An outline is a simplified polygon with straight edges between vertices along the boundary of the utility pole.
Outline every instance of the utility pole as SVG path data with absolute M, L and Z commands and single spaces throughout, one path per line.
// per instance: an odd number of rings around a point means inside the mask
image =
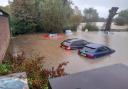
M 116 7 L 112 7 L 109 11 L 109 15 L 107 20 L 105 30 L 103 31 L 110 31 L 111 30 L 111 26 L 112 20 L 117 13 L 117 10 L 120 8 Z

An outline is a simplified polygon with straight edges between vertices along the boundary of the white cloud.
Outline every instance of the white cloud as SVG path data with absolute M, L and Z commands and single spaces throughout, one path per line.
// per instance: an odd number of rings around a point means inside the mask
M 0 6 L 4 6 L 8 5 L 8 0 L 0 0 Z

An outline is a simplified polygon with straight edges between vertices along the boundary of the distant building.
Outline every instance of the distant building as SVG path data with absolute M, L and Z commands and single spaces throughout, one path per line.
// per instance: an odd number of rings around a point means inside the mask
M 8 13 L 4 12 L 1 8 L 0 11 L 0 63 L 1 63 L 5 56 L 7 49 L 9 45 L 10 39 L 10 35 L 9 22 L 9 18 L 7 17 L 9 17 Z

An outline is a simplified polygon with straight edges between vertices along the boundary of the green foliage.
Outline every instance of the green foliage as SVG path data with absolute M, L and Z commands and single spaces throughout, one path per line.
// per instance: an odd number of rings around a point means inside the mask
M 71 12 L 71 8 L 70 4 L 72 4 L 67 0 L 35 0 L 15 0 L 10 4 L 11 10 L 11 22 L 12 30 L 13 34 L 21 34 L 37 32 L 61 32 L 63 31 L 63 27 L 66 26 L 69 21 L 70 16 Z
M 79 25 L 75 24 L 71 24 L 68 26 L 64 27 L 64 33 L 65 31 L 66 30 L 77 31 L 77 26 Z
M 70 25 L 70 29 L 73 31 L 77 31 L 77 26 L 79 26 L 75 24 L 71 26 Z
M 115 19 L 115 24 L 118 25 L 122 25 L 120 26 L 125 25 L 125 23 L 126 23 L 124 18 L 119 17 Z
M 8 74 L 11 70 L 11 65 L 9 64 L 0 64 L 0 75 L 3 75 Z
M 87 22 L 96 22 L 97 21 L 99 17 L 96 9 L 92 8 L 91 8 L 86 9 L 85 7 L 84 11 L 84 15 L 86 23 Z
M 90 31 L 98 31 L 99 29 L 97 26 L 90 23 L 87 23 L 85 27 L 84 29 L 83 27 L 83 31 L 85 31 L 87 29 Z
M 44 2 L 42 6 L 43 6 L 42 11 L 43 12 L 42 15 L 43 19 L 42 22 L 43 24 L 41 25 L 43 25 L 46 32 L 56 32 L 54 33 L 59 32 L 63 32 L 63 29 L 66 24 L 67 24 L 70 17 L 70 8 L 71 10 L 70 6 L 70 2 L 67 1 L 66 3 L 65 0 L 51 0 L 53 1 L 49 0 L 44 0 Z
M 9 5 L 5 6 L 0 6 L 0 10 L 1 8 L 3 10 L 9 14 L 10 14 L 10 10 Z
M 68 24 L 69 29 L 73 30 L 71 31 L 76 31 L 77 30 L 77 26 L 83 21 L 83 17 L 81 13 L 81 12 L 78 7 L 74 7 L 76 8 L 72 10 L 72 15 L 70 17 L 70 22 Z
M 14 0 L 14 2 L 10 5 L 11 9 L 11 19 L 12 33 L 14 34 L 18 34 L 31 33 L 41 31 L 38 29 L 41 29 L 40 19 L 38 7 L 39 8 L 37 5 L 39 4 L 36 2 L 38 0 L 25 1 L 27 0 Z
M 30 58 L 26 58 L 24 52 L 21 53 L 23 54 L 18 55 L 14 57 L 15 56 L 10 55 L 10 59 L 6 60 L 3 65 L 2 63 L 0 66 L 0 75 L 5 74 L 11 73 L 26 72 L 29 86 L 30 89 L 48 89 L 48 78 L 58 77 L 63 76 L 67 73 L 65 73 L 64 65 L 65 67 L 68 63 L 69 62 L 64 62 L 60 64 L 59 64 L 57 68 L 52 67 L 52 69 L 48 69 L 50 70 L 43 68 L 43 61 L 44 57 L 35 57 L 28 59 Z
M 117 18 L 115 19 L 115 23 L 118 25 L 124 25 L 128 24 L 128 9 L 124 10 L 122 10 L 119 14 Z

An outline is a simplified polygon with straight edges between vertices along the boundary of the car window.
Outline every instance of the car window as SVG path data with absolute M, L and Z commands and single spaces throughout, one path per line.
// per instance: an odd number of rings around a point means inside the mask
M 82 46 L 87 44 L 87 42 L 83 40 L 80 40 L 72 42 L 72 44 L 70 45 L 75 46 Z
M 73 39 L 69 39 L 65 40 L 65 42 L 69 42 L 75 39 L 77 38 L 75 38 Z
M 104 49 L 109 50 L 111 50 L 107 47 L 104 47 Z
M 95 52 L 96 50 L 97 49 L 93 48 L 85 46 L 82 50 L 82 52 Z
M 83 41 L 83 43 L 85 46 L 88 42 L 87 41 Z
M 79 43 L 81 45 L 86 45 L 88 43 L 84 40 L 80 40 Z
M 84 44 L 84 41 L 81 40 L 77 42 L 80 44 Z
M 107 47 L 102 47 L 98 49 L 97 52 L 103 52 L 109 50 Z
M 78 46 L 80 44 L 79 41 L 74 41 L 76 42 L 72 42 L 71 46 Z
M 68 43 L 68 44 L 72 42 L 69 41 L 63 41 L 62 44 L 64 44 Z

